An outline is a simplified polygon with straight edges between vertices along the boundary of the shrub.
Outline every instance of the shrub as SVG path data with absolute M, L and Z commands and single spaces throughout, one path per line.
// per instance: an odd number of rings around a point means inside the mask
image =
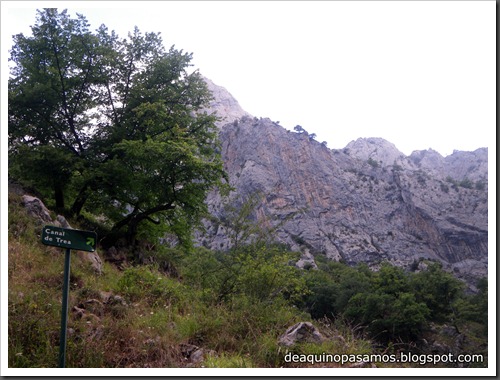
M 425 271 L 413 274 L 410 281 L 412 291 L 415 295 L 417 301 L 425 303 L 430 311 L 430 318 L 435 321 L 442 322 L 449 320 L 453 311 L 452 305 L 462 294 L 464 285 L 450 273 L 443 271 L 441 263 L 430 263 Z
M 474 185 L 474 182 L 468 178 L 465 178 L 457 184 L 460 186 L 468 189 L 472 189 Z
M 184 293 L 180 283 L 164 276 L 157 272 L 155 273 L 148 267 L 142 266 L 140 267 L 134 267 L 126 269 L 118 283 L 118 290 L 133 302 L 143 300 L 151 306 L 164 305 L 169 305 L 173 303 L 179 303 L 183 298 Z
M 368 162 L 369 166 L 370 164 L 373 168 L 377 168 L 379 167 L 379 163 L 370 157 L 367 162 Z

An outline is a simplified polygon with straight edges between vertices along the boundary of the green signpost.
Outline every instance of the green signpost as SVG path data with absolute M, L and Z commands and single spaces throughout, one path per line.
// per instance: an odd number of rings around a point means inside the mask
M 69 229 L 46 225 L 42 231 L 42 243 L 47 245 L 66 248 L 64 271 L 63 294 L 62 301 L 61 324 L 59 360 L 59 367 L 64 368 L 65 366 L 66 339 L 67 325 L 69 290 L 71 249 L 93 252 L 96 246 L 97 236 L 96 232 Z
M 96 241 L 97 236 L 95 232 L 70 229 L 51 226 L 44 226 L 42 232 L 42 243 L 48 245 L 77 250 L 94 252 Z

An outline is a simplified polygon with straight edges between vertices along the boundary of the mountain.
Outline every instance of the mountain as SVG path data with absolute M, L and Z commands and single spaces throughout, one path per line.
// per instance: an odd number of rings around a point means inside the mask
M 208 111 L 215 112 L 223 119 L 216 123 L 220 127 L 228 123 L 230 123 L 245 116 L 251 116 L 250 114 L 243 110 L 236 99 L 223 87 L 214 84 L 210 79 L 203 77 L 206 83 L 208 88 L 213 94 L 213 99 L 210 103 Z
M 222 155 L 233 191 L 229 202 L 238 202 L 257 194 L 261 198 L 251 218 L 260 225 L 276 228 L 275 237 L 276 241 L 302 252 L 303 256 L 299 264 L 315 266 L 315 256 L 322 255 L 331 260 L 339 260 L 354 265 L 362 261 L 375 269 L 384 261 L 417 271 L 422 260 L 440 261 L 443 266 L 468 282 L 472 289 L 476 280 L 487 274 L 488 251 L 487 200 L 487 149 L 483 148 L 472 152 L 455 152 L 447 158 L 432 150 L 414 152 L 407 157 L 391 143 L 381 138 L 361 138 L 348 144 L 344 149 L 333 150 L 316 141 L 305 131 L 298 133 L 289 131 L 267 118 L 257 118 L 245 115 L 221 127 Z M 213 249 L 228 249 L 230 242 L 227 232 L 217 220 L 225 219 L 223 200 L 217 193 L 213 193 L 206 199 L 216 220 L 206 221 L 206 230 L 197 237 L 198 243 Z

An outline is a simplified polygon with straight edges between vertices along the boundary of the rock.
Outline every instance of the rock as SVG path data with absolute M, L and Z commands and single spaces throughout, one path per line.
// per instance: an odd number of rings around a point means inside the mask
M 108 261 L 118 266 L 122 265 L 126 260 L 126 256 L 122 251 L 118 251 L 115 246 L 111 246 L 107 251 L 105 256 L 107 260 Z
M 350 368 L 376 368 L 376 367 L 375 363 L 366 362 L 362 361 L 358 361 L 360 362 L 356 362 L 349 365 Z
M 104 314 L 104 306 L 102 302 L 96 299 L 89 299 L 85 301 L 84 302 L 84 303 L 78 306 L 81 306 L 87 311 L 100 317 Z
M 78 319 L 82 319 L 85 314 L 85 310 L 84 309 L 77 306 L 74 306 L 72 309 L 73 312 L 75 317 Z
M 457 352 L 461 352 L 463 350 L 465 341 L 467 340 L 466 336 L 463 334 L 458 334 L 456 338 L 454 343 L 455 345 L 454 347 Z
M 304 253 L 301 257 L 296 264 L 297 267 L 302 269 L 306 268 L 307 269 L 318 269 L 318 267 L 314 259 L 314 256 L 306 248 Z
M 288 328 L 284 334 L 278 339 L 278 344 L 288 347 L 292 346 L 297 343 L 309 342 L 312 343 L 322 343 L 325 339 L 319 331 L 312 323 L 308 322 L 300 322 Z
M 202 362 L 204 359 L 206 354 L 211 354 L 215 352 L 211 350 L 207 351 L 206 350 L 195 345 L 185 343 L 180 345 L 181 354 L 184 356 L 185 360 L 192 364 L 196 364 Z
M 455 337 L 460 334 L 459 333 L 456 328 L 457 327 L 445 325 L 441 328 L 441 334 L 453 337 Z
M 343 150 L 330 150 L 305 134 L 288 131 L 269 119 L 243 116 L 239 121 L 224 125 L 219 134 L 222 146 L 222 156 L 230 184 L 235 190 L 229 197 L 229 204 L 237 198 L 247 199 L 259 192 L 262 199 L 250 218 L 257 223 L 275 230 L 274 237 L 277 242 L 303 254 L 299 265 L 308 267 L 314 264 L 305 249 L 314 257 L 320 254 L 331 260 L 342 261 L 350 265 L 364 262 L 375 270 L 384 260 L 406 268 L 422 259 L 441 262 L 443 267 L 468 283 L 472 291 L 475 281 L 487 273 L 488 261 L 488 193 L 486 185 L 482 190 L 455 185 L 448 180 L 448 175 L 460 182 L 467 176 L 475 181 L 487 179 L 487 149 L 479 149 L 474 152 L 457 152 L 445 158 L 433 150 L 416 152 L 406 157 L 392 144 L 380 138 L 358 139 Z M 211 249 L 226 250 L 232 245 L 227 232 L 216 219 L 225 219 L 223 198 L 215 191 L 207 196 L 207 204 L 215 220 L 204 221 L 204 231 L 196 233 L 197 244 Z
M 434 342 L 431 346 L 430 348 L 433 353 L 440 354 L 446 354 L 451 352 L 451 351 L 450 347 L 444 344 L 438 342 Z
M 63 228 L 67 228 L 72 229 L 72 228 L 69 223 L 65 218 L 65 217 L 61 215 L 57 215 L 56 220 L 58 225 Z
M 104 291 L 100 291 L 99 294 L 103 304 L 118 304 L 127 305 L 126 302 L 122 296 L 116 295 L 111 292 Z
M 204 350 L 200 349 L 196 349 L 190 356 L 190 361 L 193 363 L 198 363 L 204 360 Z
M 41 224 L 53 223 L 51 216 L 49 211 L 40 199 L 29 195 L 22 195 L 22 201 L 29 215 L 33 217 Z
M 195 345 L 186 343 L 182 343 L 181 345 L 180 343 L 180 350 L 183 356 L 188 360 L 192 353 L 199 349 L 199 347 Z
M 219 128 L 228 123 L 231 123 L 245 116 L 251 116 L 249 113 L 243 110 L 236 99 L 223 87 L 217 85 L 207 78 L 203 78 L 207 84 L 208 89 L 212 92 L 214 98 L 210 104 L 209 111 L 213 112 L 214 111 L 218 113 L 216 114 L 224 119 L 215 123 Z
M 362 160 L 366 161 L 370 160 L 371 165 L 381 165 L 385 166 L 392 165 L 395 163 L 399 163 L 403 162 L 404 154 L 397 149 L 395 145 L 381 138 L 361 138 L 351 142 L 343 149 L 348 151 L 351 156 L 354 156 Z
M 76 251 L 78 257 L 84 262 L 88 263 L 95 272 L 100 275 L 102 274 L 102 268 L 103 264 L 101 259 L 98 254 L 97 251 L 92 252 L 82 251 Z

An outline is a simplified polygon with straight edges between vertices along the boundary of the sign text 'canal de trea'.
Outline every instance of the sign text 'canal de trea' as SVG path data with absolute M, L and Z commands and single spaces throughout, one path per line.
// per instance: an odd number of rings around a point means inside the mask
M 70 229 L 46 225 L 43 227 L 42 234 L 42 244 L 77 250 L 93 252 L 95 248 L 97 236 L 95 232 Z

